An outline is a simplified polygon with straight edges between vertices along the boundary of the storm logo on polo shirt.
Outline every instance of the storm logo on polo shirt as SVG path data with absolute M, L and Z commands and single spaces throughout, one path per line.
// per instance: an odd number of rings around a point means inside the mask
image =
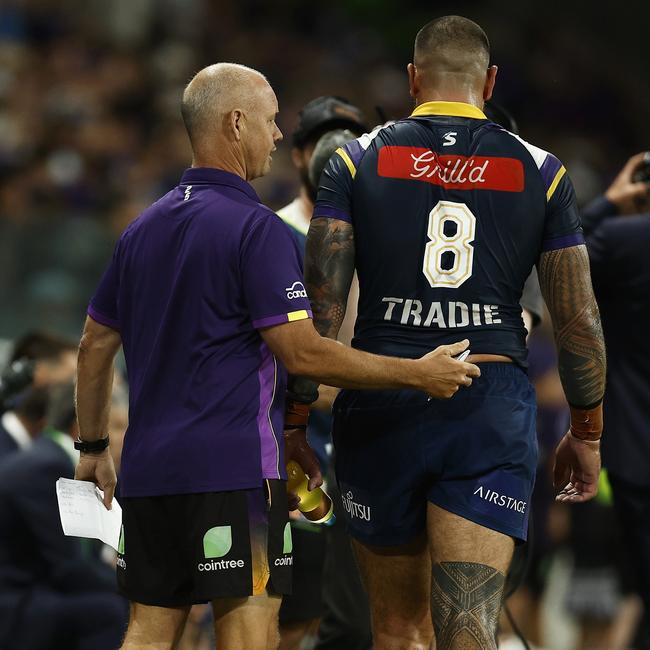
M 291 287 L 287 287 L 285 290 L 287 294 L 287 298 L 291 299 L 300 298 L 307 298 L 307 293 L 304 286 L 302 282 L 296 281 Z
M 244 560 L 227 559 L 219 560 L 216 558 L 221 558 L 227 555 L 230 551 L 232 547 L 232 531 L 231 526 L 218 526 L 209 529 L 204 535 L 203 540 L 203 551 L 205 559 L 210 561 L 198 564 L 198 570 L 202 572 L 229 569 L 240 568 L 244 567 Z

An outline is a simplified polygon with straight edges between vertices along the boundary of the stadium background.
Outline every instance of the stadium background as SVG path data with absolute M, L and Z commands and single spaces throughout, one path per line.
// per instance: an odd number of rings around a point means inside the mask
M 650 97 L 648 40 L 650 4 L 624 2 L 620 10 L 590 2 L 564 3 L 561 11 L 552 3 L 508 0 L 427 4 L 375 0 L 317 3 L 300 0 L 215 2 L 192 0 L 3 0 L 0 6 L 0 296 L 0 336 L 11 337 L 40 324 L 77 336 L 87 301 L 117 236 L 142 206 L 172 187 L 189 161 L 189 150 L 177 108 L 182 87 L 198 68 L 219 60 L 243 62 L 266 73 L 277 92 L 280 106 L 279 124 L 286 137 L 269 176 L 255 184 L 263 201 L 276 208 L 286 203 L 296 189 L 297 177 L 290 166 L 289 139 L 300 106 L 318 94 L 342 94 L 365 109 L 370 122 L 379 121 L 373 106 L 380 105 L 390 119 L 407 114 L 410 107 L 404 68 L 410 60 L 415 30 L 432 16 L 458 12 L 478 20 L 492 40 L 492 61 L 500 66 L 496 96 L 515 115 L 524 138 L 555 153 L 567 165 L 582 204 L 597 193 L 630 154 L 650 143 Z
M 413 37 L 420 26 L 433 17 L 455 12 L 470 17 L 483 26 L 492 43 L 492 62 L 500 66 L 495 99 L 513 113 L 524 138 L 556 154 L 569 170 L 581 205 L 602 192 L 631 153 L 650 147 L 650 97 L 648 39 L 650 28 L 650 4 L 641 2 L 612 3 L 574 2 L 556 3 L 509 0 L 447 3 L 391 2 L 387 0 L 348 0 L 343 2 L 162 0 L 3 0 L 0 6 L 0 337 L 5 346 L 28 329 L 45 329 L 75 338 L 79 337 L 87 303 L 119 234 L 141 209 L 174 186 L 191 158 L 178 107 L 183 86 L 200 67 L 218 61 L 236 61 L 266 73 L 280 100 L 279 126 L 286 137 L 274 159 L 271 175 L 253 184 L 263 201 L 275 209 L 289 202 L 298 189 L 298 178 L 290 160 L 290 138 L 300 107 L 316 95 L 339 94 L 363 108 L 371 125 L 380 122 L 376 105 L 391 119 L 410 113 L 405 67 L 411 59 Z M 539 336 L 539 354 L 553 359 L 547 331 Z M 557 379 L 548 379 L 548 363 L 543 363 L 551 397 L 557 407 Z

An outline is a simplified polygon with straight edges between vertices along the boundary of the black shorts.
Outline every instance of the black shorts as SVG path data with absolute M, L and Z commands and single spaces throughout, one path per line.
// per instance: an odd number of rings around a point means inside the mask
M 286 625 L 308 621 L 320 618 L 322 611 L 322 576 L 325 559 L 327 539 L 327 528 L 321 525 L 305 522 L 301 520 L 292 520 L 291 526 L 294 543 L 293 587 L 291 595 L 284 598 L 279 612 L 280 625 Z
M 264 593 L 291 594 L 292 544 L 285 480 L 266 480 L 260 488 L 225 492 L 131 498 L 122 498 L 123 522 L 117 562 L 118 583 L 121 593 L 132 601 L 148 605 L 175 607 L 210 601 L 216 598 L 244 597 Z

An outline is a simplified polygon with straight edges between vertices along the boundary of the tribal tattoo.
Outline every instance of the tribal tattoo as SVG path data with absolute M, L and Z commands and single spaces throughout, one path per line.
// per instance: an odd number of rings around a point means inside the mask
M 496 629 L 505 579 L 505 575 L 489 565 L 466 562 L 442 562 L 433 565 L 431 607 L 437 650 L 496 650 Z
M 337 219 L 319 218 L 311 221 L 307 241 L 305 263 L 305 278 L 307 291 L 312 304 L 315 328 L 323 336 L 336 339 L 345 315 L 347 300 L 354 272 L 355 260 L 354 238 L 352 225 Z
M 542 253 L 538 266 L 540 286 L 552 319 L 558 353 L 558 368 L 567 399 L 572 406 L 585 408 L 596 405 L 602 400 L 605 384 L 606 360 L 604 340 L 598 307 L 594 295 L 591 280 L 588 254 L 585 246 L 581 245 Z

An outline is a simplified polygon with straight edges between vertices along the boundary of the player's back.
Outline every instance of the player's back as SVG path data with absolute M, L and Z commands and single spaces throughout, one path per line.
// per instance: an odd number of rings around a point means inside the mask
M 519 303 L 523 285 L 543 249 L 562 247 L 582 242 L 572 188 L 558 159 L 524 142 L 487 119 L 477 108 L 464 104 L 433 102 L 420 106 L 411 117 L 382 128 L 347 145 L 332 158 L 323 178 L 315 214 L 350 220 L 354 229 L 355 259 L 360 285 L 359 313 L 353 345 L 364 350 L 392 355 L 418 356 L 443 343 L 469 337 L 473 352 L 507 355 L 525 366 L 525 333 Z

